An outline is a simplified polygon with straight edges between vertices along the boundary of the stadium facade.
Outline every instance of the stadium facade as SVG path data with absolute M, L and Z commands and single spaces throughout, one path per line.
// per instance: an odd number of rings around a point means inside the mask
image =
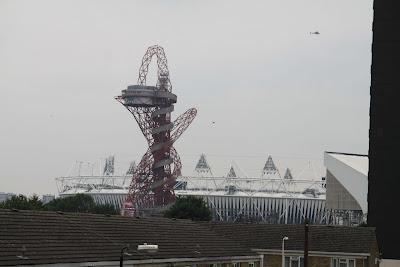
M 233 166 L 231 166 L 226 176 L 222 177 L 214 176 L 205 156 L 201 155 L 195 167 L 195 175 L 178 177 L 174 192 L 178 196 L 194 196 L 203 198 L 212 210 L 214 220 L 223 221 L 258 221 L 270 223 L 302 223 L 306 218 L 315 224 L 330 224 L 332 220 L 331 212 L 326 207 L 326 195 L 325 180 L 302 180 L 294 179 L 289 168 L 282 177 L 271 156 L 269 156 L 264 166 L 260 177 L 238 177 Z M 132 163 L 125 175 L 114 175 L 114 159 L 110 157 L 106 161 L 104 168 L 103 175 L 97 176 L 77 176 L 56 178 L 59 193 L 60 197 L 70 196 L 79 193 L 90 194 L 97 203 L 109 203 L 120 209 L 127 196 L 128 190 L 135 167 Z

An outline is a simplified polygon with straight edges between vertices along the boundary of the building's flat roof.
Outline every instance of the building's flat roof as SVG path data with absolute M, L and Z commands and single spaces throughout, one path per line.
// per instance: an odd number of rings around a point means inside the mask
M 369 164 L 368 155 L 354 154 L 347 153 L 333 152 L 325 152 L 331 155 L 333 157 L 344 163 L 350 167 L 354 169 L 367 176 L 368 174 L 368 168 Z

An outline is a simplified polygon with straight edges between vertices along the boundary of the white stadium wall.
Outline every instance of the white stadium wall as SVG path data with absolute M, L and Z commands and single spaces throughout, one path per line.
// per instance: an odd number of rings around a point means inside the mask
M 367 214 L 368 210 L 367 200 L 368 184 L 368 157 L 363 155 L 350 154 L 330 152 L 325 152 L 324 157 L 324 162 L 328 173 L 332 175 L 336 180 L 351 196 L 358 204 L 364 214 Z M 329 189 L 329 181 L 327 181 L 327 201 L 330 201 L 330 193 L 334 191 Z M 327 206 L 331 205 L 328 202 Z

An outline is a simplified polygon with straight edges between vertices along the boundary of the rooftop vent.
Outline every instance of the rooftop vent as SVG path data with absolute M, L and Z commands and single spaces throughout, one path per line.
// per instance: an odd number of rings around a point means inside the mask
M 158 245 L 144 243 L 143 245 L 138 245 L 138 250 L 143 251 L 145 251 L 154 252 L 158 250 Z

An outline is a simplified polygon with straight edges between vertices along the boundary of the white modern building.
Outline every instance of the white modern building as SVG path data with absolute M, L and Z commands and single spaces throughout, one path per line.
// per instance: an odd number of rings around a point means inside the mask
M 324 157 L 324 163 L 327 170 L 326 177 L 326 208 L 332 211 L 333 224 L 340 224 L 351 225 L 358 224 L 365 219 L 368 212 L 367 196 L 368 190 L 368 156 L 366 155 L 344 153 L 332 152 L 325 152 Z

